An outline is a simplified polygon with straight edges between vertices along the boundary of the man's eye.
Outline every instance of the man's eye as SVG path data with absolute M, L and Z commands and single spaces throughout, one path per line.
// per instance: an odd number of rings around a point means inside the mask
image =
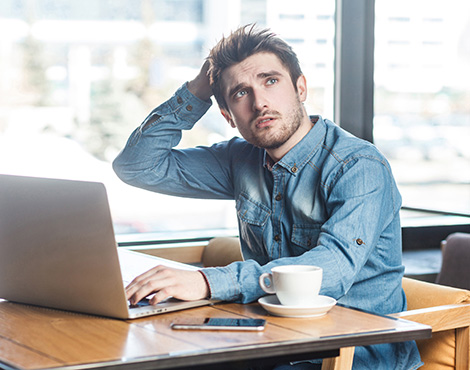
M 238 91 L 235 95 L 235 98 L 240 98 L 244 96 L 245 94 L 246 96 L 246 90 L 240 90 L 242 91 Z
M 270 85 L 274 84 L 279 80 L 276 78 L 270 78 L 267 82 L 268 85 Z

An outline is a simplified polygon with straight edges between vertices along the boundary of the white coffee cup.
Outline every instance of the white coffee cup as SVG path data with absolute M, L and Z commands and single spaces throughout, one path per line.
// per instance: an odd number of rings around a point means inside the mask
M 315 301 L 318 296 L 321 287 L 323 271 L 321 267 L 308 265 L 284 265 L 272 268 L 271 273 L 263 273 L 259 278 L 259 283 L 262 289 L 267 293 L 276 295 L 282 305 L 291 306 L 298 306 L 309 307 L 313 306 Z M 266 280 L 269 281 L 269 285 L 266 285 Z

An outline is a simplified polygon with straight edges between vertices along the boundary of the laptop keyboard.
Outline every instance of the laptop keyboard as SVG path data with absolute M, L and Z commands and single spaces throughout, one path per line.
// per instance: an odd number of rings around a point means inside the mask
M 145 298 L 143 299 L 136 304 L 132 305 L 129 305 L 130 308 L 143 307 L 150 306 L 149 299 L 147 298 Z

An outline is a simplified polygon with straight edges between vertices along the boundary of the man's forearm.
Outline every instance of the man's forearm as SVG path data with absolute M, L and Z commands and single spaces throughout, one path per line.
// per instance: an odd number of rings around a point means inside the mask
M 125 147 L 114 161 L 113 168 L 121 179 L 131 185 L 148 188 L 157 191 L 153 186 L 164 178 L 157 175 L 159 166 L 163 166 L 163 173 L 170 167 L 177 172 L 178 167 L 169 165 L 172 160 L 171 150 L 179 143 L 181 137 L 181 130 L 190 130 L 195 123 L 209 108 L 211 104 L 202 102 L 196 98 L 183 86 L 168 101 L 157 107 L 137 129 L 131 135 Z

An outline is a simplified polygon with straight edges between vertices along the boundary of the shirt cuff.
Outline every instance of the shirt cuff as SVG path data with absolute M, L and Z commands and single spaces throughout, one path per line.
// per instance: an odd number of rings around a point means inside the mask
M 171 103 L 170 104 L 178 111 L 178 115 L 180 118 L 192 120 L 197 120 L 205 114 L 212 104 L 212 100 L 205 101 L 192 94 L 187 87 L 187 82 L 176 91 L 174 96 L 170 99 Z
M 200 273 L 201 273 L 208 288 L 208 296 L 204 298 L 208 299 L 212 299 L 212 297 L 211 288 L 208 280 L 206 275 L 205 275 L 203 271 L 199 270 L 197 271 Z
M 213 299 L 227 301 L 237 301 L 240 296 L 240 290 L 236 278 L 233 273 L 229 268 L 225 267 L 219 267 L 215 268 L 205 268 L 199 271 L 201 271 L 207 280 L 211 296 L 210 298 Z

